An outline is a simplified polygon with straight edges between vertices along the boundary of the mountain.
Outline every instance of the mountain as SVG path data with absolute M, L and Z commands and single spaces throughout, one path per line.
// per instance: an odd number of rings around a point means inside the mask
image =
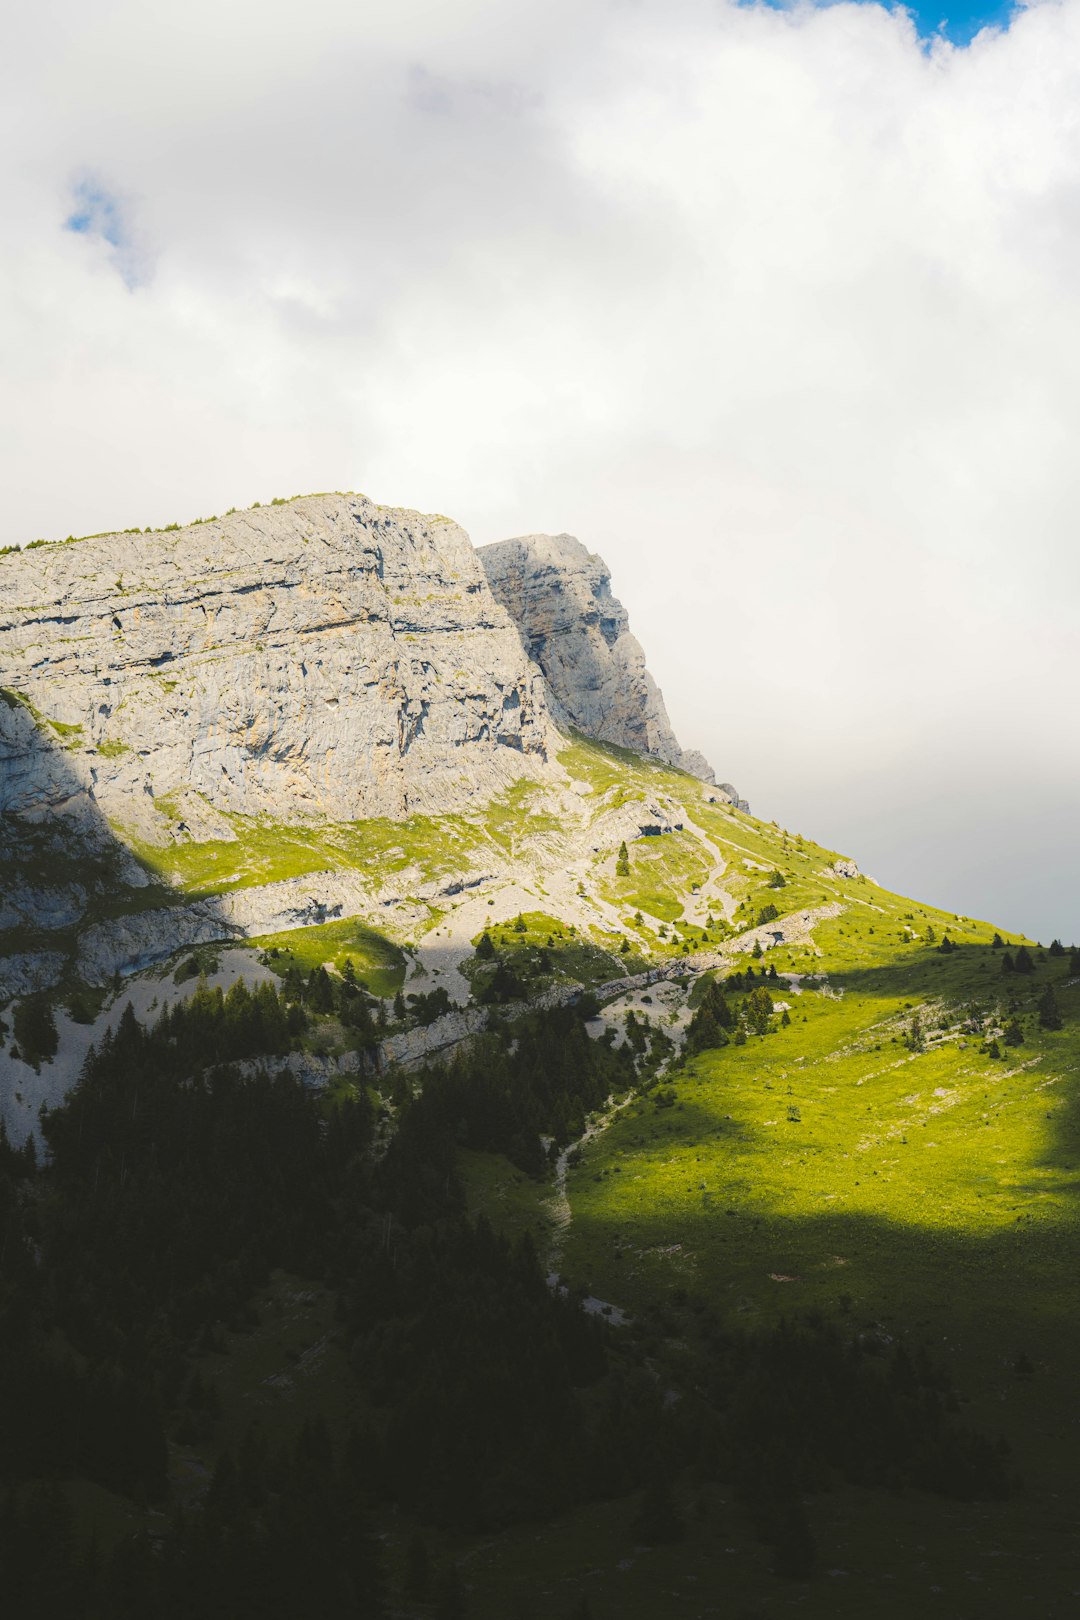
M 381 508 L 362 497 L 317 497 L 240 513 L 176 531 L 104 536 L 23 551 L 0 559 L 0 682 L 25 698 L 63 740 L 73 772 L 109 818 L 151 843 L 223 832 L 222 814 L 268 815 L 281 822 L 392 817 L 460 804 L 538 772 L 556 741 L 542 680 L 523 653 L 519 636 L 492 594 L 465 533 L 451 521 Z
M 380 507 L 361 496 L 316 496 L 149 534 L 135 531 L 31 548 L 0 557 L 0 810 L 5 824 L 5 908 L 0 914 L 0 996 L 47 987 L 66 975 L 96 985 L 190 945 L 430 900 L 453 883 L 482 881 L 494 864 L 489 850 L 477 866 L 465 835 L 449 871 L 422 859 L 394 889 L 393 866 L 327 846 L 323 829 L 468 812 L 535 783 L 564 822 L 580 821 L 560 756 L 573 725 L 659 759 L 713 774 L 676 744 L 659 694 L 600 563 L 567 537 L 545 544 L 542 580 L 525 600 L 495 579 L 497 546 L 476 554 L 460 527 L 447 519 Z M 203 873 L 196 904 L 178 904 L 183 870 L 203 845 L 235 843 L 225 860 L 242 866 L 254 835 L 265 845 L 267 826 L 295 828 L 308 849 L 298 859 L 263 862 L 270 885 L 242 872 L 228 877 L 229 898 Z M 568 604 L 539 651 L 540 595 Z M 324 864 L 310 858 L 322 838 Z
M 222 815 L 269 816 L 278 821 L 352 821 L 449 809 L 489 797 L 522 778 L 541 779 L 559 741 L 555 721 L 713 778 L 699 756 L 683 755 L 603 565 L 568 537 L 474 550 L 463 531 L 448 519 L 377 506 L 363 496 L 320 496 L 254 509 L 172 531 L 98 536 L 65 544 L 36 546 L 0 558 L 0 683 L 21 697 L 63 743 L 71 773 L 111 821 L 151 843 L 228 834 Z M 498 558 L 520 554 L 545 561 L 522 592 Z M 5 788 L 7 808 L 33 810 L 38 789 L 26 778 Z
M 83 1620 L 192 1613 L 476 1619 L 800 1613 L 813 1617 L 1070 1615 L 1075 1608 L 1077 1267 L 1080 1262 L 1080 953 L 882 890 L 846 855 L 757 817 L 679 746 L 602 563 L 569 537 L 533 536 L 474 551 L 454 524 L 338 495 L 308 498 L 156 535 L 104 536 L 0 558 L 0 1435 L 0 1568 L 12 1611 Z

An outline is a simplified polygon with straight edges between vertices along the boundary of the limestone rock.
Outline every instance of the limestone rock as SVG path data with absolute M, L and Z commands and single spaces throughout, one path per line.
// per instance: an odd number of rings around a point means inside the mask
M 543 672 L 561 716 L 588 735 L 672 764 L 712 784 L 713 770 L 699 752 L 684 752 L 674 735 L 660 691 L 646 667 L 642 648 L 629 629 L 627 612 L 611 591 L 610 574 L 604 562 L 569 534 L 525 536 L 481 547 L 478 554 L 493 592 L 518 627 L 528 656 Z
M 504 609 L 495 601 L 467 535 L 449 520 L 379 507 L 362 496 L 325 496 L 247 511 L 172 532 L 112 535 L 30 549 L 0 558 L 0 684 L 29 701 L 63 746 L 63 771 L 27 779 L 17 759 L 0 759 L 0 803 L 15 796 L 24 806 L 89 795 L 106 815 L 151 840 L 214 833 L 228 814 L 339 821 L 443 810 L 499 792 L 520 777 L 541 774 L 556 740 L 541 674 L 528 660 Z
M 217 901 L 210 900 L 196 904 L 144 911 L 97 923 L 85 930 L 80 939 L 76 964 L 78 977 L 86 983 L 100 986 L 108 983 L 115 973 L 126 975 L 167 960 L 176 953 L 192 947 L 236 938 L 240 931 L 229 927 L 221 917 Z
M 681 768 L 709 784 L 715 785 L 715 774 L 713 768 L 700 750 L 693 749 L 682 751 L 679 763 Z
M 465 885 L 491 881 L 495 848 L 433 882 L 418 868 L 383 873 L 321 872 L 184 903 L 157 881 L 114 830 L 150 843 L 236 839 L 250 835 L 240 817 L 291 823 L 352 822 L 481 807 L 525 776 L 546 785 L 549 828 L 524 834 L 513 855 L 563 863 L 574 838 L 595 844 L 606 832 L 563 813 L 571 788 L 556 760 L 563 724 L 714 781 L 702 755 L 682 751 L 603 563 L 569 536 L 537 536 L 476 550 L 450 520 L 376 506 L 361 495 L 306 497 L 169 531 L 105 535 L 0 557 L 0 1003 L 72 973 L 95 985 L 160 962 L 182 949 L 360 915 L 391 919 L 400 934 Z M 617 840 L 672 821 L 676 807 L 651 803 L 623 809 Z M 709 792 L 742 803 L 725 783 Z
M 65 956 L 56 952 L 22 953 L 0 957 L 0 1006 L 14 998 L 21 997 L 52 986 L 58 981 L 65 964 Z

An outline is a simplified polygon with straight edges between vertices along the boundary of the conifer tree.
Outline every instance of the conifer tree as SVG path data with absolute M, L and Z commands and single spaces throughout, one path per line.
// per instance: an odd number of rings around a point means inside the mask
M 1059 1006 L 1052 986 L 1048 985 L 1039 1000 L 1038 1005 L 1039 1021 L 1042 1028 L 1048 1030 L 1057 1030 L 1063 1028 L 1063 1021 Z
M 42 1060 L 48 1060 L 55 1056 L 58 1048 L 58 1035 L 52 1005 L 44 994 L 40 993 L 23 998 L 16 1007 L 13 1018 L 14 1036 L 25 1061 L 38 1069 Z

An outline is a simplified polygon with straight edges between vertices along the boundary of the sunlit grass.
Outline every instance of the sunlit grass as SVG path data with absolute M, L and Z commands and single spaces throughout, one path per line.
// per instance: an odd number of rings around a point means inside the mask
M 144 863 L 165 880 L 191 893 L 224 893 L 249 886 L 274 882 L 323 870 L 357 870 L 375 882 L 415 866 L 424 880 L 455 872 L 463 858 L 481 843 L 480 831 L 464 817 L 413 817 L 403 822 L 376 819 L 350 824 L 284 824 L 237 816 L 229 818 L 237 835 L 236 840 L 215 840 L 155 846 L 131 841 Z
M 771 1316 L 811 1307 L 867 1318 L 1011 1317 L 1010 1337 L 1039 1333 L 1039 1318 L 1069 1309 L 1069 1275 L 1077 1257 L 1076 1225 L 1080 1164 L 1074 1090 L 1080 1066 L 1080 988 L 1066 985 L 1063 958 L 1045 958 L 1031 977 L 1001 975 L 1001 954 L 984 944 L 949 953 L 900 943 L 849 911 L 827 927 L 815 971 L 830 970 L 825 990 L 770 988 L 789 1008 L 791 1026 L 693 1058 L 672 1075 L 673 1107 L 644 1096 L 591 1145 L 569 1183 L 575 1221 L 565 1249 L 567 1269 L 637 1310 L 679 1287 L 740 1314 Z M 963 1029 L 962 1020 L 977 1005 L 994 1026 L 1016 1013 L 1024 1028 L 1024 1044 L 988 1056 L 984 1035 Z M 1062 1032 L 1040 1031 L 1033 1004 L 1046 982 L 1053 981 L 1067 1021 Z M 916 1015 L 929 1042 L 915 1052 L 906 1043 Z M 1007 1276 L 1010 1298 L 998 1297 Z
M 397 945 L 356 918 L 255 938 L 249 944 L 264 952 L 267 965 L 280 976 L 293 966 L 305 974 L 318 966 L 329 965 L 341 972 L 349 962 L 358 977 L 374 994 L 385 997 L 394 995 L 403 985 L 407 966 L 405 954 Z

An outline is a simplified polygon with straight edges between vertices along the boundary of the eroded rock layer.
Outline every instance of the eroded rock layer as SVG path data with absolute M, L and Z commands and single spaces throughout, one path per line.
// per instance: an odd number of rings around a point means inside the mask
M 611 591 L 610 574 L 604 562 L 570 535 L 529 535 L 481 547 L 478 553 L 493 592 L 519 628 L 527 654 L 542 670 L 562 716 L 589 736 L 634 750 L 678 767 L 710 783 L 715 780 L 712 768 L 699 751 L 683 751 L 675 736 L 660 691 L 646 667 L 643 650 L 630 631 L 627 612 Z
M 117 534 L 0 557 L 0 685 L 20 694 L 57 737 L 66 782 L 56 783 L 57 754 L 48 757 L 49 782 L 35 781 L 32 758 L 8 762 L 7 809 L 22 812 L 41 800 L 89 792 L 107 816 L 147 838 L 229 836 L 225 814 L 267 815 L 282 821 L 346 821 L 440 810 L 499 792 L 515 779 L 542 772 L 558 742 L 540 673 L 491 589 L 466 534 L 449 520 L 380 507 L 363 497 L 332 495 L 250 510 L 171 532 Z

